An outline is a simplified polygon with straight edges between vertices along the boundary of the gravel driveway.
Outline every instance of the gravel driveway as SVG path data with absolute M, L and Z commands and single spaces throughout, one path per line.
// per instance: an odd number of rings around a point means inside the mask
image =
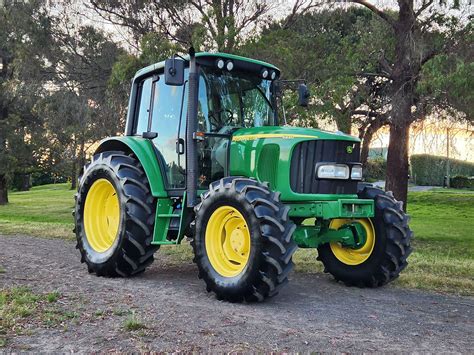
M 262 304 L 232 304 L 219 301 L 205 291 L 204 283 L 197 279 L 194 264 L 186 263 L 180 266 L 172 266 L 158 253 L 156 262 L 143 275 L 130 279 L 105 279 L 88 274 L 72 242 L 68 241 L 17 236 L 13 237 L 0 236 L 0 264 L 6 271 L 0 274 L 0 288 L 8 288 L 19 285 L 30 287 L 33 292 L 40 293 L 59 291 L 61 295 L 55 307 L 77 314 L 59 325 L 31 324 L 27 332 L 9 337 L 6 350 L 81 351 L 145 351 L 150 350 L 173 351 L 336 351 L 340 352 L 389 351 L 474 352 L 474 298 L 456 297 L 390 287 L 367 289 L 349 288 L 335 282 L 327 275 L 292 274 L 289 285 L 277 296 Z M 130 331 L 124 325 L 131 312 L 147 328 Z

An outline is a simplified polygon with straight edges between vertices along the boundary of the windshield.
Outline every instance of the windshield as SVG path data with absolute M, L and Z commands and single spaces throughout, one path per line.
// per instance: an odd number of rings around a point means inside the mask
M 274 111 L 271 102 L 271 81 L 259 78 L 256 74 L 222 71 L 207 67 L 201 69 L 199 84 L 199 106 L 198 117 L 199 129 L 204 132 L 223 133 L 228 133 L 235 128 L 268 126 L 275 125 L 274 118 Z

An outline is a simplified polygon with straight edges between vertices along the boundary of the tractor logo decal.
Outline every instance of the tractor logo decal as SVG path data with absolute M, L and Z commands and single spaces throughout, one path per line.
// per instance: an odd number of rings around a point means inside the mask
M 319 137 L 311 135 L 293 134 L 251 134 L 247 135 L 234 136 L 231 141 L 246 141 L 260 139 L 266 139 L 279 138 L 283 139 L 304 138 L 309 138 L 316 139 Z
M 353 146 L 348 146 L 346 147 L 346 151 L 349 155 L 350 154 L 353 152 Z

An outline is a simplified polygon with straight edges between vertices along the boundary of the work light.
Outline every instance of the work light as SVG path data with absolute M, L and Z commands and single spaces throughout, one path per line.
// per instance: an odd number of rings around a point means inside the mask
M 227 70 L 230 71 L 233 69 L 234 65 L 232 61 L 227 61 L 226 66 Z
M 267 69 L 265 68 L 261 71 L 261 75 L 263 79 L 266 79 L 268 77 L 269 73 Z
M 276 77 L 276 72 L 274 71 L 273 70 L 271 74 L 271 78 L 273 81 Z
M 351 179 L 356 180 L 361 180 L 362 178 L 362 166 L 358 165 L 354 166 L 353 165 L 351 172 Z

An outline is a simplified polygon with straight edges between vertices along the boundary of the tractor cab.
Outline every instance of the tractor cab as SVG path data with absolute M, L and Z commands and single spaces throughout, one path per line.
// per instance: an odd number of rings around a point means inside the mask
M 207 189 L 210 183 L 229 174 L 228 158 L 231 139 L 234 132 L 242 128 L 278 126 L 279 122 L 276 112 L 275 81 L 279 75 L 278 69 L 272 65 L 258 61 L 249 61 L 237 56 L 224 54 L 196 53 L 197 73 L 197 105 L 195 138 L 199 141 L 196 145 L 197 165 L 199 169 L 197 184 L 198 189 Z M 172 194 L 180 195 L 180 191 L 186 187 L 186 129 L 189 94 L 189 60 L 174 58 L 146 68 L 138 72 L 133 82 L 132 97 L 136 98 L 131 104 L 127 121 L 126 135 L 150 137 L 157 150 L 164 169 L 165 184 Z M 176 67 L 182 70 L 182 80 L 168 84 L 169 69 Z M 170 65 L 167 72 L 166 64 Z M 178 61 L 185 62 L 178 65 Z

